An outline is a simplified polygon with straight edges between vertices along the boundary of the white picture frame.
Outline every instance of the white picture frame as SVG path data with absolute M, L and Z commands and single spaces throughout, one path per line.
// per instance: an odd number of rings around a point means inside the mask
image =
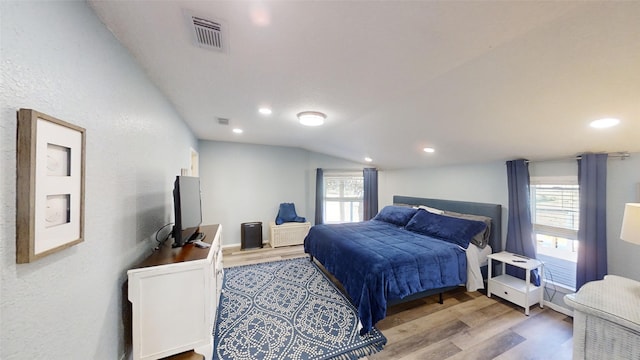
M 84 207 L 86 130 L 82 128 L 31 109 L 20 109 L 18 113 L 17 178 L 16 263 L 23 263 L 31 262 L 84 241 Z

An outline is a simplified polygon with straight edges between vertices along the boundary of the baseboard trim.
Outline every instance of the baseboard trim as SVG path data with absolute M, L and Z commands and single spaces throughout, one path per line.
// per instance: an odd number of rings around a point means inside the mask
M 241 247 L 241 243 L 234 243 L 230 244 L 223 244 L 222 247 L 223 249 L 236 248 L 239 250 Z M 263 246 L 265 245 L 269 245 L 270 243 L 271 242 L 267 239 L 265 240 L 263 240 Z
M 546 300 L 544 300 L 544 306 L 561 313 L 565 315 L 573 317 L 573 311 L 570 309 L 561 306 L 552 302 L 550 302 Z

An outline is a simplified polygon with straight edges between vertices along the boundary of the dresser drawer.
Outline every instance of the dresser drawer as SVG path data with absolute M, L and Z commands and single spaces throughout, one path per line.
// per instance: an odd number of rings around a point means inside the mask
M 511 286 L 500 281 L 500 278 L 493 278 L 488 281 L 488 290 L 492 295 L 496 295 L 517 305 L 525 307 L 526 294 L 523 292 Z

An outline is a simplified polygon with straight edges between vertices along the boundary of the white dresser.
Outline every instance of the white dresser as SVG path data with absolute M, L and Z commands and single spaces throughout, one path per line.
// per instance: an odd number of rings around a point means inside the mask
M 589 282 L 583 285 L 577 293 L 565 295 L 564 301 L 574 309 L 573 332 L 573 359 L 640 359 L 640 282 L 613 275 L 606 275 L 603 280 Z
M 206 360 L 210 360 L 213 353 L 213 332 L 221 290 L 223 275 L 220 225 L 200 226 L 200 231 L 205 234 L 204 242 L 211 244 L 211 248 L 197 248 L 192 243 L 179 248 L 173 248 L 168 244 L 156 251 L 139 265 L 128 271 L 128 297 L 132 305 L 132 323 L 133 359 L 157 359 L 190 350 L 203 355 Z

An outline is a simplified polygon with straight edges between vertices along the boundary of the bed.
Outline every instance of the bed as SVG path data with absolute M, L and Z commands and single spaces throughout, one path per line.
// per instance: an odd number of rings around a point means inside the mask
M 401 196 L 393 196 L 394 206 L 385 207 L 372 220 L 359 223 L 316 225 L 312 227 L 304 242 L 305 252 L 318 262 L 341 283 L 357 309 L 362 327 L 361 333 L 365 334 L 380 320 L 386 316 L 387 306 L 451 290 L 465 284 L 470 291 L 483 287 L 483 279 L 486 275 L 486 254 L 501 251 L 502 205 Z M 470 241 L 477 242 L 481 236 L 484 246 L 469 245 Z M 483 221 L 473 216 L 482 216 Z

